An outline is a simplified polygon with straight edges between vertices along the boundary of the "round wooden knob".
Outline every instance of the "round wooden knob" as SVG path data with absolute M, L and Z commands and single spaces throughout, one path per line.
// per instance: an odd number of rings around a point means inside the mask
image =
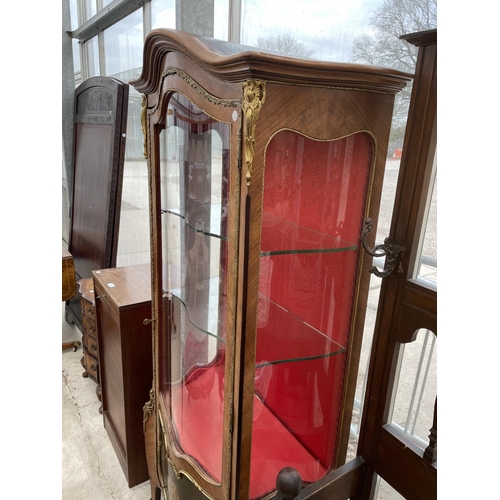
M 283 500 L 292 500 L 296 498 L 300 492 L 302 487 L 302 481 L 300 475 L 297 470 L 291 467 L 285 467 L 279 472 L 276 480 L 276 484 L 277 490 L 279 497 Z

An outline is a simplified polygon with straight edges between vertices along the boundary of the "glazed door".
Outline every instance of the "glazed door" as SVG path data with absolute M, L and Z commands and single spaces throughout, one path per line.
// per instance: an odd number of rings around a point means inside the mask
M 437 395 L 434 389 L 429 406 L 426 443 L 418 445 L 397 427 L 391 415 L 399 397 L 398 373 L 405 360 L 404 354 L 422 333 L 434 340 L 428 345 L 433 348 L 437 334 L 437 266 L 432 274 L 426 268 L 426 260 L 423 256 L 429 231 L 427 223 L 430 203 L 435 192 L 436 164 L 436 88 L 437 32 L 433 31 L 401 37 L 419 47 L 419 53 L 400 170 L 391 229 L 391 239 L 405 248 L 404 254 L 394 270 L 384 281 L 382 285 L 373 342 L 358 454 L 365 461 L 366 469 L 360 493 L 353 497 L 357 500 L 366 500 L 374 498 L 376 480 L 381 477 L 399 495 L 412 500 L 431 500 L 437 498 Z
M 289 130 L 282 130 L 274 135 L 267 147 L 264 176 L 255 370 L 250 490 L 249 498 L 253 500 L 266 498 L 276 487 L 276 478 L 283 468 L 292 467 L 299 473 L 303 484 L 309 484 L 318 481 L 334 468 L 338 457 L 344 384 L 359 276 L 360 242 L 373 164 L 373 142 L 370 134 L 359 132 L 335 140 L 319 141 Z
M 194 483 L 216 498 L 223 498 L 227 495 L 230 458 L 230 427 L 232 392 L 233 366 L 231 362 L 234 337 L 235 283 L 234 274 L 236 255 L 235 242 L 237 199 L 229 196 L 230 190 L 236 190 L 238 172 L 235 159 L 231 154 L 231 138 L 237 139 L 237 127 L 232 125 L 235 110 L 223 109 L 227 122 L 214 118 L 214 109 L 204 112 L 201 97 L 196 104 L 180 92 L 169 95 L 166 124 L 160 135 L 161 275 L 161 291 L 158 370 L 161 417 L 168 436 L 168 456 L 174 469 L 192 479 Z

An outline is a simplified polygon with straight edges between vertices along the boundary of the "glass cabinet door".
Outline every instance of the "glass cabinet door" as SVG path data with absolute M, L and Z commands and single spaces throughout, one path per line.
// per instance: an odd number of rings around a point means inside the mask
M 165 127 L 160 136 L 160 155 L 162 267 L 162 308 L 159 344 L 159 364 L 160 396 L 170 413 L 169 417 L 175 453 L 185 457 L 212 482 L 222 482 L 225 357 L 226 348 L 228 255 L 228 233 L 229 151 L 230 125 L 216 121 L 180 93 L 174 93 L 169 101 Z
M 356 290 L 360 242 L 372 162 L 372 138 L 362 132 L 332 141 L 319 141 L 285 130 L 276 134 L 269 143 L 266 151 L 260 260 L 260 269 L 251 465 L 250 499 L 261 499 L 275 489 L 277 473 L 284 467 L 295 467 L 305 483 L 316 481 L 332 469 L 335 461 L 344 378 Z

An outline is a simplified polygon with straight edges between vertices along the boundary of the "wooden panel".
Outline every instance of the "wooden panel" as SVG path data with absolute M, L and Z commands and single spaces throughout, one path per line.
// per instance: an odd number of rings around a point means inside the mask
M 85 81 L 75 90 L 74 139 L 74 164 L 72 194 L 71 221 L 68 250 L 74 255 L 76 279 L 91 278 L 91 271 L 115 266 L 117 249 L 122 185 L 128 103 L 128 85 L 110 77 L 94 77 Z M 76 298 L 66 304 L 66 319 L 81 326 L 80 299 Z
M 432 500 L 437 498 L 437 469 L 428 462 L 422 459 L 423 451 L 414 446 L 388 424 L 381 430 L 379 445 L 377 451 L 377 457 L 375 471 L 385 479 L 394 488 L 408 500 Z M 411 471 L 411 473 L 402 474 L 402 470 Z
M 314 499 L 315 500 L 330 500 L 334 498 L 337 500 L 348 500 L 356 493 L 364 470 L 364 461 L 359 457 L 356 458 L 344 465 L 333 471 L 317 482 L 303 489 L 299 495 L 298 500 Z

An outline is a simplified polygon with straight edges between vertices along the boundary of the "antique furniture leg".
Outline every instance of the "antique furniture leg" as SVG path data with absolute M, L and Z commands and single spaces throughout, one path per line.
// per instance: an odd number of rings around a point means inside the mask
M 71 348 L 75 353 L 77 349 L 81 344 L 81 342 L 79 341 L 74 341 L 72 342 L 63 342 L 62 345 L 62 349 L 63 351 Z
M 64 302 L 72 298 L 76 293 L 76 281 L 73 256 L 62 246 L 62 301 Z M 80 340 L 72 342 L 62 342 L 62 351 L 72 348 L 74 353 L 81 344 Z

